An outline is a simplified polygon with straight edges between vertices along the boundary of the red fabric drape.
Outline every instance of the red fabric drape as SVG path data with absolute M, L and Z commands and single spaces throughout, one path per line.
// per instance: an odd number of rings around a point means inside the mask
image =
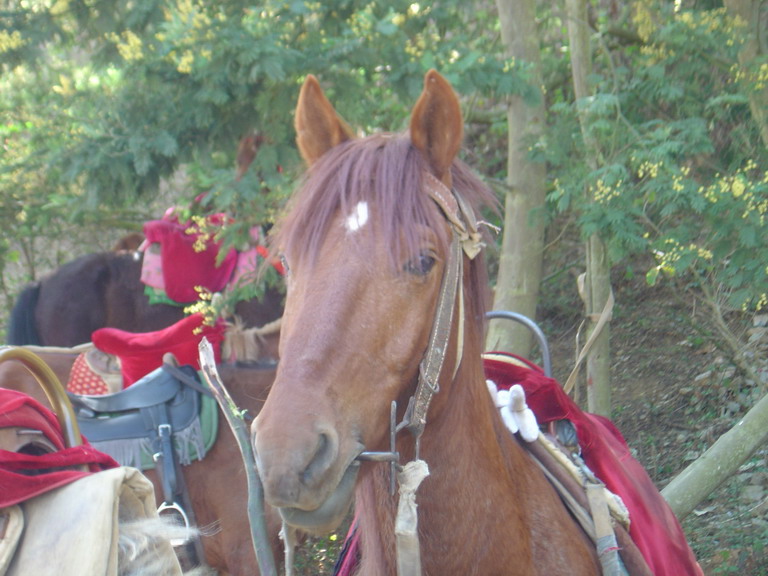
M 569 419 L 575 426 L 585 462 L 600 480 L 613 492 L 620 496 L 630 512 L 630 535 L 642 553 L 648 565 L 656 576 L 704 575 L 688 545 L 680 524 L 644 469 L 631 454 L 625 440 L 612 422 L 603 417 L 582 411 L 555 380 L 545 376 L 538 366 L 532 365 L 530 369 L 499 360 L 485 359 L 486 376 L 501 389 L 507 389 L 514 384 L 520 384 L 525 390 L 527 404 L 534 412 L 540 425 L 554 420 Z
M 232 276 L 237 260 L 237 253 L 233 248 L 228 251 L 220 264 L 217 264 L 221 242 L 205 241 L 203 250 L 197 252 L 195 245 L 201 235 L 196 233 L 188 234 L 189 223 L 179 223 L 175 218 L 147 221 L 143 228 L 147 243 L 160 243 L 164 284 L 166 295 L 175 302 L 186 303 L 197 301 L 199 296 L 194 287 L 201 286 L 212 292 L 219 292 L 224 289 Z M 226 220 L 226 216 L 218 214 L 207 217 L 213 224 L 220 224 Z
M 14 426 L 38 430 L 59 450 L 50 454 L 35 456 L 0 450 L 0 508 L 10 506 L 30 499 L 83 477 L 88 474 L 119 466 L 110 456 L 96 450 L 85 440 L 82 446 L 65 448 L 60 426 L 54 414 L 34 399 L 17 391 L 0 388 L 0 428 Z M 71 469 L 84 464 L 89 471 Z M 29 472 L 35 472 L 39 475 L 29 476 Z

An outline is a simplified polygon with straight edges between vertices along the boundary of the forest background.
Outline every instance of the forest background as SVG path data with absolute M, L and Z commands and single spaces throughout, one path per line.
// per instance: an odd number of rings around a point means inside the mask
M 575 279 L 584 271 L 588 295 L 615 289 L 616 302 L 603 365 L 614 397 L 596 401 L 599 411 L 613 415 L 660 487 L 666 484 L 742 417 L 755 413 L 768 431 L 767 411 L 755 411 L 768 386 L 768 316 L 768 4 L 763 0 L 564 0 L 560 2 L 525 0 L 415 2 L 346 0 L 265 2 L 181 0 L 1 0 L 0 8 L 0 330 L 21 286 L 80 254 L 108 249 L 118 237 L 206 192 L 201 211 L 227 211 L 236 221 L 218 234 L 227 244 L 242 245 L 251 226 L 273 222 L 302 171 L 293 142 L 292 113 L 300 84 L 308 73 L 315 74 L 344 118 L 362 133 L 402 129 L 427 69 L 438 68 L 461 96 L 466 125 L 464 158 L 496 191 L 506 214 L 493 222 L 505 229 L 490 252 L 497 307 L 516 309 L 538 319 L 557 344 L 567 334 L 569 348 L 586 319 L 585 334 L 603 303 L 582 304 Z M 709 502 L 699 503 L 685 526 L 709 573 L 766 574 L 768 468 L 764 448 L 754 448 L 737 463 L 731 479 Z M 665 383 L 657 377 L 641 408 L 632 403 L 620 368 L 654 347 L 646 338 L 656 330 L 682 336 L 664 343 L 686 368 Z M 252 167 L 238 180 L 234 168 L 238 141 L 256 132 L 261 143 Z M 494 325 L 493 345 L 528 352 L 531 343 Z M 678 384 L 670 410 L 655 394 L 672 380 Z M 675 438 L 648 442 L 662 430 Z M 720 532 L 723 515 L 737 519 Z M 572 368 L 574 350 L 561 355 Z M 588 275 L 594 264 L 602 265 L 602 274 Z

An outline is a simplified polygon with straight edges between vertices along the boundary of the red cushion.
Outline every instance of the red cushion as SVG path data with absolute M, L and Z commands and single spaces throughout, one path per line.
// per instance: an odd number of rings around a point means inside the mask
M 195 314 L 185 318 L 173 325 L 159 331 L 143 333 L 133 333 L 114 328 L 102 328 L 93 332 L 92 337 L 93 344 L 102 351 L 116 356 L 120 359 L 123 378 L 123 386 L 127 387 L 162 365 L 162 356 L 170 351 L 181 364 L 189 364 L 199 370 L 199 358 L 198 345 L 204 335 L 213 346 L 215 361 L 220 362 L 221 344 L 224 338 L 225 326 L 222 322 L 214 326 L 204 325 L 204 317 L 200 314 Z
M 4 427 L 16 426 L 40 431 L 58 450 L 52 453 L 37 455 L 0 450 L 0 508 L 10 506 L 27 500 L 74 481 L 90 473 L 119 466 L 110 456 L 96 450 L 84 439 L 82 445 L 68 448 L 64 448 L 64 441 L 57 418 L 51 411 L 32 398 L 14 390 L 0 388 L 0 424 Z

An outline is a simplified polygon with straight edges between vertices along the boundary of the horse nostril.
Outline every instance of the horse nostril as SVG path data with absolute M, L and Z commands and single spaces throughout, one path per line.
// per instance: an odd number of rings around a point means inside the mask
M 337 451 L 337 443 L 333 434 L 324 432 L 319 434 L 316 448 L 307 466 L 301 475 L 301 482 L 307 486 L 321 478 L 331 466 L 336 457 Z

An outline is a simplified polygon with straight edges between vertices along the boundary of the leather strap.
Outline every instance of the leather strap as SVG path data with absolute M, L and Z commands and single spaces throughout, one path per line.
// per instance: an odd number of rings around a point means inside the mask
M 427 350 L 421 363 L 417 387 L 409 405 L 404 422 L 399 426 L 409 430 L 417 440 L 417 455 L 418 453 L 418 441 L 426 423 L 426 416 L 432 396 L 439 391 L 439 379 L 451 332 L 455 307 L 458 294 L 460 310 L 459 331 L 463 332 L 463 255 L 466 254 L 471 260 L 479 253 L 483 245 L 478 231 L 475 217 L 469 205 L 458 195 L 454 193 L 431 173 L 426 173 L 426 192 L 440 208 L 451 225 L 452 231 L 451 245 L 438 299 L 438 304 Z M 452 375 L 456 373 L 462 355 L 463 333 L 460 333 L 457 354 L 457 365 Z
M 423 431 L 426 423 L 426 415 L 433 395 L 439 391 L 439 377 L 447 349 L 450 336 L 456 300 L 457 288 L 462 279 L 463 259 L 458 233 L 453 233 L 449 255 L 439 295 L 436 315 L 430 336 L 428 348 L 420 365 L 418 384 L 410 405 L 405 427 L 418 439 Z
M 585 532 L 593 542 L 597 543 L 597 534 L 592 517 L 589 512 L 589 502 L 583 485 L 578 482 L 547 449 L 542 441 L 523 444 L 533 458 L 534 462 L 538 464 Z M 630 576 L 649 576 L 653 574 L 637 546 L 622 523 L 617 521 L 612 523 L 616 538 L 620 556 Z
M 191 376 L 178 367 L 166 362 L 164 362 L 161 367 L 164 371 L 169 373 L 182 383 L 198 392 L 211 398 L 213 398 L 213 393 L 198 380 L 198 379 Z

